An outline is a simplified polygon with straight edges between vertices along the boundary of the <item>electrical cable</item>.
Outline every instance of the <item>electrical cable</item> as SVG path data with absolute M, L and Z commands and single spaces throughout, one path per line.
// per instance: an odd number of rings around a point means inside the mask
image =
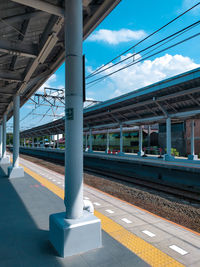
M 181 30 L 178 31 L 173 34 L 172 34 L 167 37 L 166 37 L 159 41 L 143 49 L 136 53 L 135 53 L 128 57 L 124 59 L 123 59 L 116 63 L 104 69 L 100 70 L 100 71 L 95 73 L 88 78 L 91 78 L 107 70 L 112 68 L 121 63 L 128 60 L 129 59 L 135 56 L 136 55 L 140 54 L 145 51 L 152 47 L 157 45 L 162 42 L 169 39 L 172 38 L 171 40 L 168 41 L 170 41 L 174 39 L 175 38 L 173 38 L 172 37 L 176 35 L 180 36 L 180 35 L 197 26 L 200 24 L 200 20 L 198 20 L 198 21 L 186 27 Z
M 195 34 L 187 38 L 172 45 L 157 52 L 151 55 L 141 59 L 142 60 L 139 60 L 123 67 L 109 74 L 97 79 L 90 82 L 85 85 L 88 85 L 94 83 L 98 81 L 100 81 L 116 73 L 129 67 L 141 62 L 154 56 L 165 51 L 178 45 L 183 43 L 196 37 L 200 35 L 200 33 L 196 33 L 198 34 Z
M 99 71 L 99 70 L 113 62 L 113 61 L 117 59 L 123 55 L 128 52 L 132 49 L 133 49 L 140 44 L 154 35 L 172 23 L 190 11 L 195 8 L 199 5 L 200 5 L 200 2 L 198 2 L 198 3 L 194 5 L 190 8 L 185 11 L 170 21 L 155 31 L 141 40 L 139 42 L 132 46 L 128 49 L 123 52 L 122 53 L 111 60 L 109 61 L 105 64 L 100 67 L 92 73 L 85 78 L 88 78 L 93 74 Z

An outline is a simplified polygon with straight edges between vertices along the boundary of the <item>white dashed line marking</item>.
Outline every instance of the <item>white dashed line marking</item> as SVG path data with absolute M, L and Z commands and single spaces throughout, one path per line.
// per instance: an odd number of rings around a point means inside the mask
M 92 203 L 97 206 L 101 206 L 101 204 L 97 202 Z
M 142 231 L 143 233 L 151 237 L 154 237 L 155 235 L 155 234 L 147 230 Z
M 132 223 L 133 222 L 127 219 L 128 218 L 122 218 L 124 219 L 120 219 L 128 224 Z
M 89 198 L 88 197 L 84 197 L 84 199 L 89 200 Z
M 109 213 L 112 214 L 114 213 L 114 211 L 108 209 L 108 210 L 105 211 Z
M 59 184 L 61 184 L 61 182 L 56 182 Z
M 188 254 L 188 252 L 175 245 L 172 245 L 168 247 L 182 255 L 184 255 Z
M 54 182 L 57 180 L 53 179 L 53 183 Z

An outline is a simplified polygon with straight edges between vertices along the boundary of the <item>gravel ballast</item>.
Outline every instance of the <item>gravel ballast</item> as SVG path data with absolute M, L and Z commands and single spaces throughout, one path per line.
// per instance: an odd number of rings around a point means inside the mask
M 195 231 L 200 233 L 200 203 L 190 202 L 175 196 L 169 194 L 146 188 L 131 183 L 100 175 L 86 172 L 84 174 L 84 183 L 116 197 L 128 202 L 153 213 Z M 64 175 L 64 166 L 60 165 L 61 164 L 51 162 L 33 157 L 25 155 L 20 156 L 25 159 L 40 165 L 54 171 Z

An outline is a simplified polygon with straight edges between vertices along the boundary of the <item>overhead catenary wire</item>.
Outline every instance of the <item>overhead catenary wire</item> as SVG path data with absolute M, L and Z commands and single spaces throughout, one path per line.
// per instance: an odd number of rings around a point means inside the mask
M 105 64 L 98 68 L 93 72 L 86 77 L 86 79 L 100 70 L 114 61 L 119 58 L 123 55 L 125 54 L 136 47 L 137 46 L 151 37 L 169 25 L 183 16 L 189 12 L 193 9 L 200 5 L 200 2 L 198 2 L 198 3 L 194 5 L 190 8 L 185 11 L 170 21 L 161 27 L 138 42 L 134 45 L 129 48 Z
M 123 70 L 136 64 L 152 57 L 167 50 L 176 46 L 192 39 L 200 35 L 200 33 L 196 33 L 198 34 L 195 34 L 187 38 L 176 43 L 161 50 L 151 55 L 141 59 L 135 62 L 129 64 L 113 72 L 102 77 L 92 81 L 86 84 L 87 85 L 98 82 L 118 72 Z
M 177 38 L 184 33 L 185 33 L 185 31 L 180 33 L 179 34 L 174 36 L 174 37 L 158 46 L 156 48 L 152 49 L 138 58 L 137 57 L 137 61 L 133 61 L 136 63 L 142 62 L 141 61 L 141 60 L 138 62 L 139 59 L 143 58 L 142 57 L 147 55 L 152 52 L 156 50 L 160 47 L 164 45 L 170 41 L 171 41 Z M 96 79 L 96 82 L 95 82 L 91 84 L 86 88 L 88 89 L 94 86 L 100 82 Z M 131 64 L 132 66 L 132 63 L 130 63 L 126 65 L 127 67 Z M 129 57 L 130 59 L 131 57 L 137 55 L 135 54 Z M 186 31 L 190 30 L 190 28 L 186 30 Z M 199 23 L 197 24 L 200 24 L 200 20 Z M 104 77 L 106 78 L 105 75 Z M 104 79 L 103 76 L 102 78 Z
M 131 58 L 132 58 L 141 53 L 163 42 L 169 39 L 171 39 L 168 42 L 174 39 L 173 37 L 175 36 L 175 38 L 186 32 L 191 29 L 199 25 L 200 24 L 200 20 L 198 20 L 198 21 L 176 32 L 168 36 L 153 44 L 143 49 L 138 52 L 131 55 L 121 60 L 114 64 L 109 66 L 106 68 L 104 68 L 90 76 L 88 79 L 93 77 L 101 73 L 118 65 L 126 61 Z M 154 49 L 156 49 L 161 46 L 158 46 L 158 47 Z M 167 43 L 166 41 L 165 44 Z

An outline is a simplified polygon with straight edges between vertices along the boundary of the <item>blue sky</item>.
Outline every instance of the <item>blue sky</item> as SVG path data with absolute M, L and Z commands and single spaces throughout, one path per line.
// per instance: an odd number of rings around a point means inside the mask
M 199 1 L 197 0 L 145 0 L 141 1 L 129 0 L 123 0 L 115 9 L 96 29 L 83 43 L 83 51 L 86 56 L 86 65 L 87 75 L 137 42 L 141 39 L 154 31 Z M 200 56 L 199 49 L 200 37 L 198 37 L 151 58 L 114 75 L 95 85 L 89 85 L 86 90 L 87 98 L 102 101 L 128 92 L 155 82 L 200 66 Z M 196 8 L 166 28 L 136 48 L 135 53 L 151 44 L 195 22 L 199 19 L 200 8 Z M 65 83 L 64 70 L 64 65 L 62 65 L 44 86 L 63 88 Z M 42 120 L 38 116 L 32 115 L 21 121 L 21 128 L 37 126 L 39 124 L 43 124 L 53 119 L 53 117 L 46 117 Z M 31 110 L 33 106 L 28 102 L 21 110 L 21 119 L 25 117 Z M 192 30 L 174 41 L 175 42 L 199 32 L 199 25 Z M 42 106 L 34 113 L 43 113 L 48 109 Z M 64 109 L 58 109 L 57 113 L 62 115 Z M 119 66 L 123 67 L 125 63 L 121 63 Z M 108 74 L 111 72 L 107 71 L 103 74 Z M 103 77 L 100 75 L 95 78 Z M 133 50 L 128 53 L 133 53 Z M 43 92 L 41 87 L 40 92 Z

